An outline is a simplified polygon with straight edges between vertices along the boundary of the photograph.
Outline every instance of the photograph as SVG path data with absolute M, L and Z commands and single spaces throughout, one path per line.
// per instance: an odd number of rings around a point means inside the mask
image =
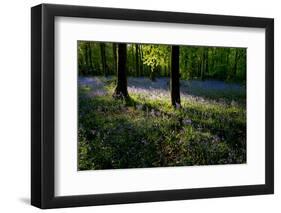
M 153 44 L 102 42 L 88 41 L 77 41 L 78 97 L 78 171 L 91 170 L 141 168 L 187 166 L 238 164 L 246 164 L 246 84 L 247 48 Z

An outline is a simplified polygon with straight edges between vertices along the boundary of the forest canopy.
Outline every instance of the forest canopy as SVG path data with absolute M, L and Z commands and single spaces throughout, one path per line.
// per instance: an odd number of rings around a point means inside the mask
M 245 83 L 246 79 L 246 48 L 212 47 L 186 46 L 180 46 L 179 55 L 179 65 L 180 79 L 185 80 L 199 79 L 200 80 L 213 79 L 231 82 Z M 127 51 L 126 64 L 127 76 L 142 77 L 149 77 L 152 81 L 157 77 L 169 77 L 170 75 L 171 63 L 169 59 L 171 54 L 171 45 L 144 44 L 126 44 Z M 82 41 L 78 41 L 78 68 L 80 76 L 101 76 L 116 75 L 117 70 L 118 50 L 118 43 L 109 43 Z

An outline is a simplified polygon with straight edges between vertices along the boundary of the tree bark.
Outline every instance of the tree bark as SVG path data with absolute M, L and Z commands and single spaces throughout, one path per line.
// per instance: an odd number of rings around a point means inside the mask
M 106 58 L 105 49 L 105 43 L 100 43 L 101 60 L 102 62 L 102 69 L 105 76 L 107 76 L 108 73 L 107 72 Z
M 179 77 L 180 79 L 179 70 L 179 46 L 172 46 L 171 61 L 171 80 L 170 78 L 171 84 L 171 102 L 174 107 L 176 107 L 180 106 L 180 86 Z
M 117 79 L 117 85 L 115 90 L 114 97 L 121 98 L 127 98 L 129 97 L 127 89 L 127 84 L 126 67 L 127 51 L 127 47 L 125 43 L 119 43 L 118 46 L 118 60 Z
M 113 43 L 112 46 L 113 53 L 114 67 L 114 73 L 117 73 L 117 47 L 116 43 Z

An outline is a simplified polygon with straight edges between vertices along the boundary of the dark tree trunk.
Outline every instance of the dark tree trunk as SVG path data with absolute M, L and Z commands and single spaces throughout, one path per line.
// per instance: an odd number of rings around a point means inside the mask
M 117 73 L 117 47 L 116 43 L 113 43 L 112 46 L 113 53 L 114 67 L 114 73 Z
M 174 107 L 180 106 L 180 84 L 179 80 L 180 76 L 179 71 L 179 46 L 172 46 L 171 61 L 171 98 L 171 102 Z
M 139 48 L 138 44 L 135 44 L 135 48 L 136 54 L 135 55 L 135 59 L 136 65 L 135 63 L 136 67 L 136 75 L 139 76 L 140 75 L 139 70 Z
M 88 52 L 89 50 L 89 66 L 92 71 L 93 66 L 92 61 L 92 52 L 91 43 L 88 43 L 89 47 Z
M 150 80 L 154 82 L 155 80 L 156 82 L 155 71 L 156 73 L 156 69 L 155 67 L 153 71 L 149 66 L 150 74 Z
M 206 60 L 205 66 L 206 64 L 205 69 L 205 73 L 207 73 L 207 78 L 209 74 L 209 56 L 208 58 L 209 53 L 209 49 L 207 47 L 206 52 L 205 60 Z
M 208 66 L 208 50 L 209 49 L 205 48 L 203 50 L 202 58 L 201 73 L 201 80 L 204 80 L 205 78 L 206 72 L 207 74 Z
M 201 80 L 205 80 L 204 79 L 205 72 L 204 74 L 205 70 L 205 53 L 203 48 L 201 56 L 201 72 L 200 76 Z
M 84 73 L 84 74 L 88 74 L 89 64 L 88 65 L 89 60 L 88 51 L 88 43 L 86 43 L 84 48 L 85 58 L 85 63 L 86 67 L 85 65 L 86 69 Z
M 198 79 L 201 74 L 201 64 L 202 64 L 199 60 L 198 65 L 198 69 L 197 70 L 196 79 L 198 76 Z
M 89 73 L 91 72 L 93 68 L 92 61 L 92 57 L 91 44 L 92 43 L 88 42 L 86 44 L 86 58 L 87 70 L 87 74 L 91 74 Z
M 102 69 L 105 76 L 107 76 L 108 73 L 107 72 L 106 58 L 105 49 L 105 43 L 100 43 L 101 60 L 102 62 Z
M 212 49 L 212 54 L 211 59 L 212 63 L 211 68 L 211 72 L 214 72 L 216 64 L 216 58 L 215 60 L 216 54 L 217 53 L 213 50 Z
M 238 57 L 239 59 L 238 55 L 238 51 L 236 48 L 235 53 L 235 57 L 233 71 L 233 77 L 234 79 L 237 73 L 237 69 Z
M 117 85 L 115 91 L 114 96 L 118 98 L 127 98 L 129 97 L 127 89 L 127 84 L 126 67 L 127 51 L 127 47 L 125 43 L 119 43 L 118 46 L 118 60 L 117 79 Z
M 168 60 L 168 64 L 166 70 L 167 68 L 166 73 L 166 77 L 170 77 L 171 68 L 170 67 L 170 62 Z M 169 87 L 169 89 L 170 89 L 170 88 Z

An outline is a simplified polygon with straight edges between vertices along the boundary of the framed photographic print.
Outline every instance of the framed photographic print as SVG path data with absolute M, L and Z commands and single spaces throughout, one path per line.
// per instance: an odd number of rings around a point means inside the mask
M 274 190 L 274 25 L 274 19 L 246 17 L 106 8 L 94 7 L 42 4 L 31 8 L 32 80 L 31 201 L 32 205 L 42 208 L 51 208 L 128 203 L 267 194 L 272 194 Z

